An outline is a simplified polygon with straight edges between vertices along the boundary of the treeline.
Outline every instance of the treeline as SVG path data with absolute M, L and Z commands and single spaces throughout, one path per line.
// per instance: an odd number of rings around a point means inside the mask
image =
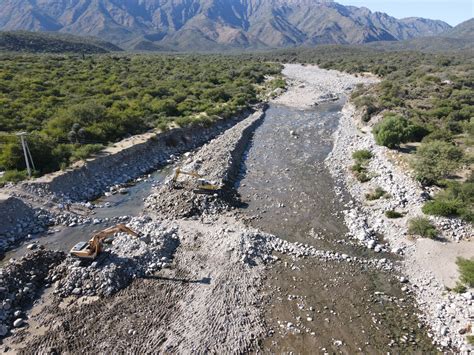
M 411 163 L 416 177 L 422 184 L 441 186 L 444 190 L 425 206 L 424 213 L 447 216 L 455 215 L 474 221 L 474 179 L 472 171 L 473 156 L 472 147 L 474 140 L 474 57 L 471 52 L 461 51 L 441 54 L 425 53 L 409 51 L 401 52 L 384 52 L 369 48 L 342 46 L 323 46 L 311 49 L 294 49 L 248 54 L 247 57 L 254 60 L 316 64 L 323 68 L 340 70 L 355 74 L 369 72 L 382 78 L 380 83 L 370 87 L 360 87 L 352 94 L 352 100 L 363 113 L 363 120 L 372 125 L 373 117 L 383 115 L 382 120 L 375 125 L 373 131 L 377 143 L 398 150 L 404 143 L 419 142 Z
M 122 55 L 69 56 L 63 55 L 11 55 L 5 54 L 0 56 L 0 170 L 8 170 L 7 176 L 14 179 L 21 178 L 25 165 L 18 138 L 11 133 L 19 131 L 29 132 L 28 141 L 39 174 L 57 170 L 66 166 L 72 161 L 83 158 L 111 142 L 155 128 L 165 129 L 175 125 L 211 124 L 220 118 L 226 118 L 256 102 L 259 92 L 264 89 L 265 76 L 278 74 L 281 69 L 280 65 L 215 56 Z
M 122 49 L 109 42 L 103 41 L 93 37 L 82 37 L 63 33 L 17 31 L 0 31 L 0 51 L 24 52 L 29 53 L 77 53 L 92 54 L 107 53 L 113 51 L 122 51 Z

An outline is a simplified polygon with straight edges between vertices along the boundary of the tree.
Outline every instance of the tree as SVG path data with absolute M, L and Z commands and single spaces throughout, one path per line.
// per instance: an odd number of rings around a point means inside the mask
M 433 184 L 446 177 L 459 167 L 463 157 L 463 152 L 461 149 L 450 143 L 442 141 L 431 141 L 422 144 L 417 150 L 413 166 L 416 174 L 416 178 L 425 185 Z
M 375 125 L 373 131 L 375 138 L 377 144 L 385 146 L 392 149 L 399 147 L 401 143 L 407 142 L 414 138 L 417 135 L 418 127 L 412 124 L 405 118 L 399 115 L 389 114 L 384 117 L 382 121 Z

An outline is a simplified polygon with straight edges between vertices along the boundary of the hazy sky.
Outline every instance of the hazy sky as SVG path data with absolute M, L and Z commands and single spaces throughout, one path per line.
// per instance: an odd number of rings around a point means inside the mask
M 345 5 L 364 6 L 373 11 L 381 11 L 397 18 L 411 17 L 412 16 L 443 20 L 453 26 L 474 17 L 474 0 L 334 0 L 337 2 Z

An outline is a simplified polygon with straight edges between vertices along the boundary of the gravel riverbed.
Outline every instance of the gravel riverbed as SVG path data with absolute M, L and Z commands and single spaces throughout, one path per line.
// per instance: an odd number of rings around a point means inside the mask
M 339 127 L 334 136 L 334 148 L 326 162 L 336 180 L 349 190 L 353 198 L 352 204 L 348 206 L 345 212 L 345 220 L 349 230 L 348 237 L 354 239 L 372 249 L 389 249 L 394 253 L 404 256 L 399 270 L 406 276 L 407 282 L 406 289 L 415 293 L 418 305 L 423 311 L 423 319 L 431 328 L 431 336 L 441 347 L 467 351 L 473 347 L 467 344 L 465 337 L 472 327 L 472 320 L 474 316 L 473 289 L 469 290 L 462 295 L 446 291 L 445 279 L 440 274 L 440 266 L 451 275 L 454 280 L 457 276 L 456 256 L 472 257 L 474 253 L 474 246 L 469 240 L 474 235 L 472 225 L 458 219 L 438 218 L 430 218 L 440 231 L 445 241 L 417 240 L 408 235 L 407 228 L 408 220 L 413 217 L 422 215 L 421 208 L 429 194 L 406 171 L 389 159 L 390 152 L 386 147 L 377 146 L 369 129 L 363 126 L 364 132 L 359 129 L 362 124 L 356 111 L 352 104 L 348 103 L 344 108 Z M 367 183 L 359 183 L 350 172 L 350 166 L 354 163 L 351 158 L 352 152 L 361 149 L 369 149 L 373 155 L 369 167 L 369 172 L 375 176 Z M 388 192 L 389 197 L 370 202 L 364 197 L 378 187 Z M 389 210 L 395 210 L 404 213 L 404 217 L 399 219 L 389 219 L 383 213 Z M 420 254 L 431 261 L 420 263 Z M 449 250 L 454 248 L 456 252 L 443 252 L 443 248 Z
M 2 347 L 4 351 L 27 353 L 32 349 L 46 353 L 120 353 L 124 352 L 239 353 L 262 350 L 262 343 L 275 332 L 266 323 L 264 312 L 271 294 L 279 295 L 279 291 L 265 286 L 272 270 L 291 269 L 300 280 L 312 274 L 314 265 L 327 265 L 321 275 L 323 284 L 314 284 L 332 293 L 331 286 L 345 287 L 344 280 L 356 272 L 363 281 L 367 275 L 400 271 L 404 276 L 395 282 L 404 294 L 396 297 L 377 291 L 368 297 L 380 312 L 369 309 L 368 316 L 377 330 L 383 329 L 384 305 L 406 310 L 411 295 L 416 295 L 420 309 L 424 311 L 422 320 L 431 326 L 433 337 L 443 348 L 468 350 L 458 330 L 467 325 L 472 314 L 472 293 L 457 296 L 443 292 L 442 285 L 429 268 L 421 270 L 416 243 L 407 239 L 405 226 L 381 217 L 387 208 L 403 208 L 416 215 L 423 201 L 422 192 L 406 173 L 401 171 L 387 159 L 385 149 L 375 146 L 370 134 L 361 134 L 356 127 L 356 111 L 347 103 L 334 138 L 334 149 L 325 162 L 339 186 L 348 190 L 352 196 L 343 216 L 349 231 L 340 243 L 362 245 L 382 254 L 371 253 L 363 256 L 316 247 L 308 243 L 287 240 L 244 224 L 236 210 L 239 198 L 234 185 L 248 144 L 264 116 L 264 111 L 259 111 L 226 130 L 199 150 L 187 154 L 181 162 L 182 168 L 194 170 L 224 185 L 223 193 L 199 196 L 186 184 L 179 190 L 160 184 L 148 195 L 142 213 L 137 217 L 123 216 L 112 219 L 126 223 L 140 235 L 139 239 L 119 234 L 95 262 L 82 262 L 60 253 L 38 250 L 5 267 L 0 276 L 0 292 L 4 313 L 0 330 L 5 338 Z M 286 65 L 284 73 L 290 79 L 291 87 L 275 101 L 298 110 L 340 99 L 356 85 L 376 82 L 376 78 L 369 76 L 352 76 L 312 66 Z M 295 294 L 286 295 L 307 313 L 306 320 L 282 323 L 282 332 L 291 336 L 303 331 L 314 339 L 321 330 L 312 331 L 311 322 L 318 317 L 308 302 L 317 293 L 307 286 L 308 297 Z M 380 174 L 365 186 L 355 182 L 348 170 L 352 150 L 369 147 L 376 155 L 369 167 Z M 466 239 L 473 231 L 457 220 L 435 220 L 449 240 Z M 378 183 L 392 194 L 392 199 L 367 205 L 363 196 Z M 350 300 L 340 300 L 342 307 L 321 307 L 321 314 L 328 319 L 344 311 Z M 415 331 L 400 330 L 401 341 L 417 345 Z M 329 351 L 347 351 L 343 340 L 333 338 Z M 390 251 L 404 258 L 400 265 L 389 254 Z M 365 341 L 364 330 L 351 328 L 361 339 Z M 367 285 L 354 283 L 366 297 Z M 42 267 L 33 273 L 34 260 L 42 262 Z M 348 313 L 349 323 L 362 315 Z M 364 300 L 358 309 L 368 309 Z M 80 223 L 66 219 L 60 223 Z M 84 201 L 84 209 L 92 208 Z M 33 249 L 42 249 L 37 243 Z

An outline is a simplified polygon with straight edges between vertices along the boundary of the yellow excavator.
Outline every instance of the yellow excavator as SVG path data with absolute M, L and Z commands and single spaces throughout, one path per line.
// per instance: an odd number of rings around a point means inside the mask
M 123 224 L 117 224 L 116 226 L 110 227 L 103 230 L 94 234 L 91 239 L 87 242 L 79 242 L 70 250 L 70 254 L 77 257 L 84 259 L 89 259 L 93 260 L 99 255 L 102 250 L 104 240 L 108 238 L 112 235 L 118 232 L 122 232 L 127 233 L 135 237 L 139 237 L 139 234 L 138 234 Z
M 207 180 L 208 179 L 203 178 L 200 174 L 195 171 L 184 171 L 179 168 L 176 168 L 173 177 L 171 181 L 174 188 L 176 188 L 178 179 L 181 174 L 191 176 L 196 179 L 196 188 L 193 190 L 198 193 L 207 193 L 219 190 L 221 189 L 221 185 L 215 182 Z

